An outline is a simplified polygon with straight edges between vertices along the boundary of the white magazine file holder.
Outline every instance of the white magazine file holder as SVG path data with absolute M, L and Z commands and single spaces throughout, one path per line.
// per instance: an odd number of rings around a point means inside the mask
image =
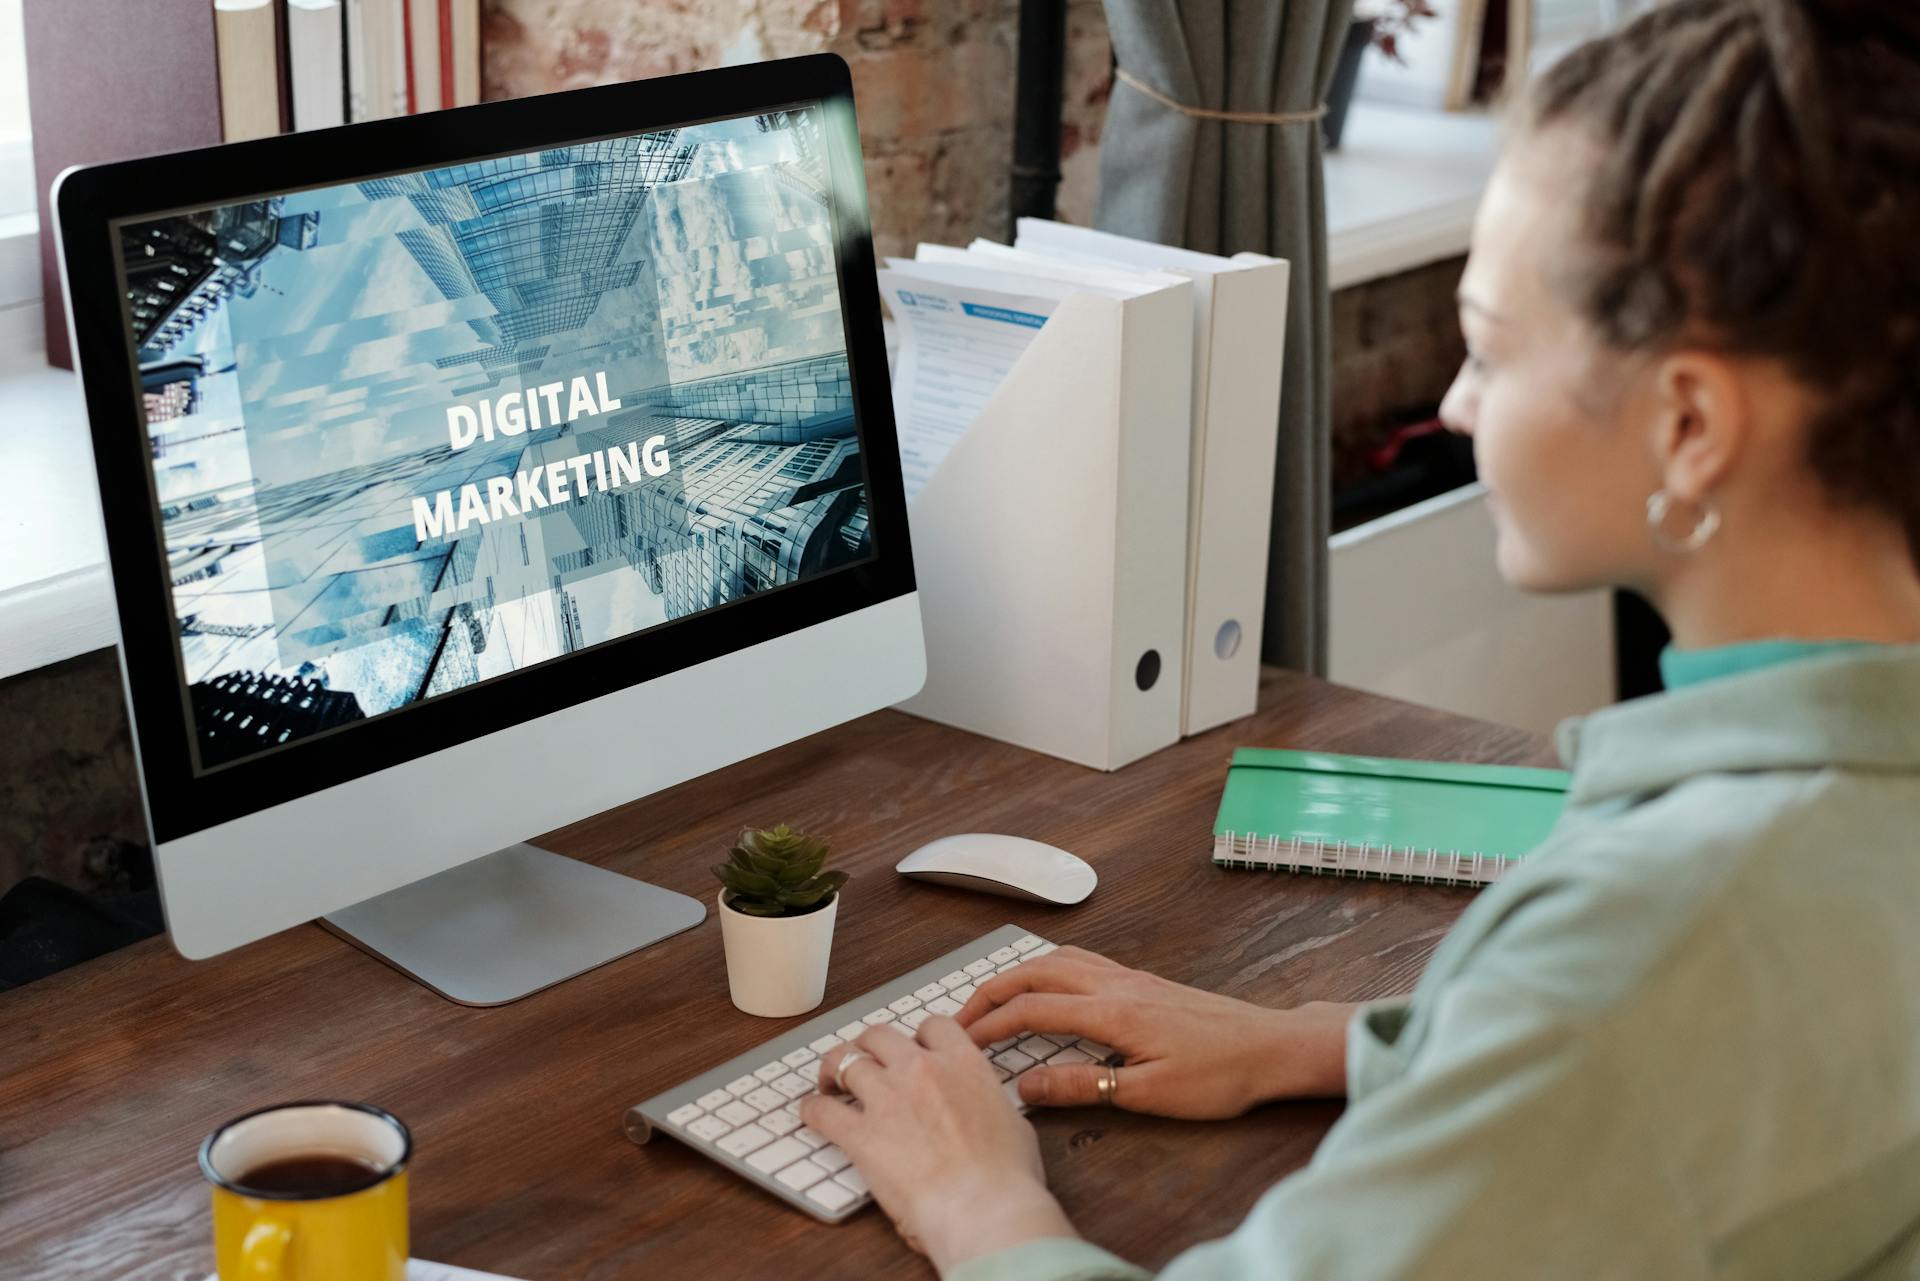
M 1196 379 L 1188 554 L 1187 623 L 1189 652 L 1182 723 L 1183 735 L 1192 735 L 1253 714 L 1257 707 L 1270 534 L 1290 269 L 1288 261 L 1243 252 L 1232 259 L 1241 269 L 1216 272 L 1195 282 L 1206 294 L 1209 330 L 1205 368 Z
M 1185 658 L 1187 535 L 1191 417 L 1191 285 L 1183 283 L 1127 298 L 1077 292 L 1063 299 L 975 420 L 912 501 L 910 519 L 927 654 L 928 678 L 922 692 L 898 706 L 908 712 L 1103 770 L 1115 769 L 1180 740 Z

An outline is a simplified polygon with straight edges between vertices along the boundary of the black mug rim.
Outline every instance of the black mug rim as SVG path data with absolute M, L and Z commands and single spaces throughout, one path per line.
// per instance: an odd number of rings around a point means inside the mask
M 215 1187 L 251 1199 L 288 1202 L 330 1200 L 357 1194 L 378 1186 L 406 1169 L 411 1157 L 412 1141 L 410 1130 L 399 1118 L 378 1106 L 361 1102 L 327 1099 L 315 1099 L 277 1103 L 254 1109 L 222 1123 L 202 1141 L 197 1159 L 204 1177 Z M 269 1113 L 315 1107 L 338 1108 L 357 1111 L 387 1122 L 399 1132 L 402 1146 L 398 1159 L 379 1171 L 371 1171 L 366 1182 L 352 1187 L 325 1192 L 295 1193 L 258 1189 L 221 1175 L 213 1165 L 212 1148 L 222 1135 L 236 1126 Z

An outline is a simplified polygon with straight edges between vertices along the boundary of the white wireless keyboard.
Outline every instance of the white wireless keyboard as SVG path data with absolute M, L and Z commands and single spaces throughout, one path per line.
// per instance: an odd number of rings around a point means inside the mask
M 628 1109 L 625 1132 L 636 1142 L 645 1143 L 655 1130 L 664 1130 L 729 1169 L 824 1222 L 840 1223 L 871 1201 L 868 1186 L 843 1152 L 798 1119 L 799 1100 L 815 1091 L 820 1055 L 880 1023 L 895 1023 L 909 1033 L 934 1014 L 956 1015 L 973 993 L 974 983 L 1054 950 L 1055 945 L 1014 925 L 1006 925 L 865 995 L 819 1015 L 761 1046 Z M 1067 1036 L 1029 1034 L 984 1047 L 1010 1099 L 1024 1112 L 1015 1078 L 1042 1062 L 1106 1062 L 1114 1055 L 1111 1047 Z

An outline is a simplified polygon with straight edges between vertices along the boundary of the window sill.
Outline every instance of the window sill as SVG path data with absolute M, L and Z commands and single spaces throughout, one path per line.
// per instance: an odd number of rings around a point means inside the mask
M 1450 113 L 1394 106 L 1358 98 L 1350 107 L 1340 150 L 1326 155 L 1325 180 L 1330 288 L 1336 290 L 1413 269 L 1466 252 L 1474 214 L 1497 155 L 1499 119 L 1484 112 Z
M 11 499 L 0 518 L 0 679 L 113 644 L 117 636 L 84 408 L 76 375 L 45 366 L 40 341 L 38 300 L 29 307 L 33 342 L 0 358 L 0 422 L 5 422 L 7 472 Z

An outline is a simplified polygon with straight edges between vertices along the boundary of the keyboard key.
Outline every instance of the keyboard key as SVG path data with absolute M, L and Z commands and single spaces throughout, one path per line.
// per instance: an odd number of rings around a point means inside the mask
M 759 1112 L 768 1112 L 787 1105 L 788 1097 L 769 1087 L 761 1086 L 743 1098 L 743 1102 L 751 1106 Z
M 834 1181 L 830 1180 L 815 1184 L 806 1191 L 806 1196 L 830 1212 L 840 1210 L 858 1199 L 856 1194 Z
M 827 1173 L 809 1161 L 802 1160 L 792 1164 L 781 1170 L 775 1176 L 777 1181 L 796 1191 L 801 1191 L 829 1177 Z
M 1010 946 L 997 949 L 989 954 L 987 959 L 997 966 L 1013 960 L 1022 953 Z
M 1099 1061 L 1075 1047 L 1066 1047 L 1046 1060 L 1050 1066 L 1085 1063 L 1093 1063 Z
M 812 1148 L 820 1148 L 826 1146 L 828 1142 L 825 1136 L 810 1127 L 803 1126 L 799 1130 L 795 1131 L 793 1136 Z
M 773 1141 L 773 1136 L 757 1124 L 749 1124 L 726 1135 L 718 1141 L 718 1146 L 729 1155 L 741 1158 Z
M 1076 1043 L 1080 1049 L 1097 1060 L 1103 1061 L 1113 1056 L 1115 1052 L 1112 1047 L 1087 1039 L 1083 1038 Z
M 1000 1087 L 1003 1093 L 1017 1110 L 1024 1113 L 1029 1109 L 1029 1105 L 1020 1097 L 1018 1077 L 1014 1077 L 1004 1082 Z
M 740 1126 L 756 1121 L 760 1114 L 760 1110 L 741 1100 L 731 1100 L 719 1109 L 714 1114 L 731 1125 Z
M 1029 958 L 1036 958 L 1047 954 L 1055 950 L 1057 945 L 1047 941 L 1040 946 L 1033 949 L 1027 954 Z
M 704 1111 L 697 1103 L 689 1103 L 669 1113 L 667 1119 L 669 1123 L 683 1128 L 689 1123 L 700 1116 L 704 1115 Z
M 997 1054 L 1014 1046 L 1019 1041 L 1019 1036 L 1011 1036 L 991 1043 L 985 1048 L 992 1054 Z
M 950 991 L 949 998 L 963 1006 L 970 1000 L 975 993 L 976 989 L 975 984 L 969 983 Z
M 1056 1053 L 1062 1048 L 1058 1043 L 1047 1037 L 1039 1034 L 1032 1034 L 1020 1039 L 1016 1046 L 1037 1061 L 1044 1061 Z
M 843 1038 L 836 1034 L 827 1034 L 809 1043 L 809 1048 L 817 1054 L 823 1054 L 829 1050 L 843 1043 Z
M 773 1082 L 773 1089 L 784 1095 L 789 1099 L 794 1099 L 813 1091 L 813 1084 L 796 1074 L 790 1074 Z
M 866 1029 L 866 1023 L 858 1021 L 843 1026 L 837 1030 L 836 1034 L 843 1043 L 849 1043 L 855 1041 Z
M 763 1065 L 755 1070 L 755 1075 L 762 1083 L 769 1083 L 781 1076 L 786 1075 L 789 1070 L 788 1066 L 782 1062 L 777 1061 Z
M 751 1167 L 764 1173 L 771 1173 L 808 1156 L 809 1150 L 802 1144 L 790 1138 L 783 1138 L 769 1145 L 761 1147 L 747 1157 L 746 1162 Z
M 795 1074 L 800 1076 L 808 1082 L 816 1085 L 821 1064 L 817 1060 L 804 1064 L 795 1070 Z
M 1042 946 L 1044 941 L 1037 937 L 1030 934 L 1014 941 L 1011 946 L 1019 953 L 1024 955 Z
M 991 1065 L 1001 1082 L 1008 1079 L 1014 1074 L 997 1065 Z
M 855 1169 L 850 1167 L 842 1171 L 835 1176 L 836 1180 L 848 1189 L 858 1195 L 866 1195 L 870 1190 L 865 1178 Z
M 759 1124 L 777 1136 L 787 1135 L 800 1128 L 801 1124 L 797 1115 L 789 1107 L 769 1112 L 759 1119 Z
M 1017 1075 L 1034 1066 L 1037 1061 L 1017 1049 L 1009 1049 L 993 1056 L 993 1063 Z
M 899 1024 L 911 1030 L 916 1030 L 929 1018 L 934 1016 L 927 1008 L 920 1008 L 909 1012 L 900 1018 Z
M 893 1021 L 896 1017 L 891 1009 L 884 1008 L 872 1011 L 863 1016 L 862 1022 L 870 1026 L 876 1026 L 882 1023 Z
M 922 1002 L 930 1001 L 944 995 L 946 990 L 941 983 L 935 982 L 923 986 L 914 992 L 914 996 Z
M 800 1047 L 783 1056 L 781 1061 L 791 1068 L 797 1068 L 816 1059 L 817 1055 L 810 1048 Z
M 951 1016 L 957 1014 L 964 1006 L 949 996 L 943 996 L 935 1000 L 927 1003 L 923 1008 L 932 1014 Z
M 695 1120 L 687 1126 L 688 1133 L 704 1141 L 711 1142 L 730 1132 L 734 1128 L 715 1116 L 707 1115 Z
M 762 1083 L 756 1076 L 746 1075 L 728 1084 L 727 1091 L 735 1097 L 742 1097 L 760 1087 Z
M 734 1100 L 733 1096 L 725 1090 L 716 1090 L 703 1095 L 697 1100 L 698 1105 L 709 1111 L 713 1111 Z
M 848 1167 L 852 1162 L 841 1149 L 834 1145 L 829 1144 L 812 1153 L 812 1160 L 827 1173 L 836 1173 Z
M 1000 965 L 996 970 L 996 974 L 1004 974 L 1016 968 L 1019 962 L 1015 961 Z
M 954 971 L 943 977 L 940 981 L 941 986 L 950 991 L 954 988 L 969 982 L 971 976 L 961 971 Z
M 964 967 L 967 974 L 975 978 L 991 973 L 996 967 L 996 963 L 983 958 L 970 963 Z
M 904 1015 L 920 1007 L 921 999 L 911 995 L 907 995 L 890 1002 L 888 1007 L 895 1015 Z

